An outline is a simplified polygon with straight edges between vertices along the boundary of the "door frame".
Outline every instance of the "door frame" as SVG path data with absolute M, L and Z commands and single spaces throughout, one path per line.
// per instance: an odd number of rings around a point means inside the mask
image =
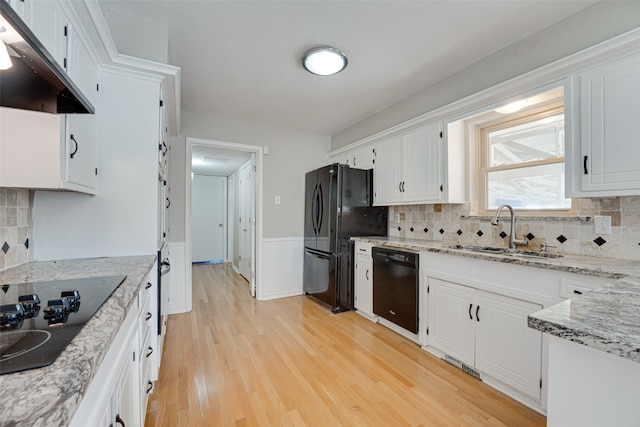
M 252 228 L 255 247 L 253 258 L 251 277 L 251 290 L 256 299 L 262 300 L 262 293 L 261 279 L 263 275 L 262 258 L 263 236 L 263 162 L 264 148 L 260 146 L 191 137 L 186 137 L 185 169 L 186 173 L 185 180 L 186 211 L 185 216 L 185 234 L 187 263 L 187 283 L 191 288 L 192 280 L 191 266 L 192 262 L 192 226 L 191 222 L 192 184 L 191 178 L 192 168 L 192 145 L 202 145 L 212 147 L 242 151 L 255 154 L 255 187 L 254 202 L 255 220 Z M 188 294 L 192 294 L 192 289 L 188 289 Z

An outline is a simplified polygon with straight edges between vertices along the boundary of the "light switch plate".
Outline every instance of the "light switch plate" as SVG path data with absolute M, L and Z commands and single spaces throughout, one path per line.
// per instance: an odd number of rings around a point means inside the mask
M 611 224 L 611 216 L 605 216 L 596 215 L 594 218 L 594 233 L 600 235 L 609 235 L 612 233 Z

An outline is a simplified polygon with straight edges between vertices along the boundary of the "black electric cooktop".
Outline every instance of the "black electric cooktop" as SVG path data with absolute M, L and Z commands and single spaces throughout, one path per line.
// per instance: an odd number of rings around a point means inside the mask
M 126 279 L 126 275 L 112 276 L 1 285 L 0 290 L 0 375 L 47 366 L 53 362 L 118 286 Z

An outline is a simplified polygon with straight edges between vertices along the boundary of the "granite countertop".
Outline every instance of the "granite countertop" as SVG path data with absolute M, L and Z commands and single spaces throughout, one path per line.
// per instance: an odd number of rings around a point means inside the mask
M 473 252 L 452 248 L 439 242 L 397 239 L 381 237 L 359 237 L 352 240 L 368 242 L 379 245 L 415 251 L 429 251 L 527 266 L 557 270 L 580 274 L 612 278 L 612 283 L 531 314 L 528 319 L 528 327 L 574 342 L 581 344 L 640 363 L 640 262 L 634 261 L 574 256 L 563 256 L 559 258 L 527 258 L 498 254 Z
M 147 275 L 155 262 L 155 255 L 143 256 L 117 257 L 54 261 L 31 262 L 0 272 L 0 284 L 70 279 L 100 276 L 127 275 L 126 279 L 113 293 L 54 362 L 47 367 L 0 376 L 1 391 L 0 404 L 0 426 L 34 426 L 68 425 L 118 331 Z

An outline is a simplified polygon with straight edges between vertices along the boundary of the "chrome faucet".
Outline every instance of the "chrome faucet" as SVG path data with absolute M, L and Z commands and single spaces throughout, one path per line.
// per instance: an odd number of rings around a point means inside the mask
M 512 207 L 508 204 L 502 204 L 498 206 L 498 207 L 494 216 L 491 221 L 491 225 L 498 225 L 501 211 L 503 208 L 507 208 L 510 212 L 511 218 L 510 226 L 509 245 L 511 249 L 516 249 L 517 246 L 524 246 L 528 245 L 527 238 L 523 236 L 524 240 L 515 240 L 515 222 L 516 218 L 515 213 Z

